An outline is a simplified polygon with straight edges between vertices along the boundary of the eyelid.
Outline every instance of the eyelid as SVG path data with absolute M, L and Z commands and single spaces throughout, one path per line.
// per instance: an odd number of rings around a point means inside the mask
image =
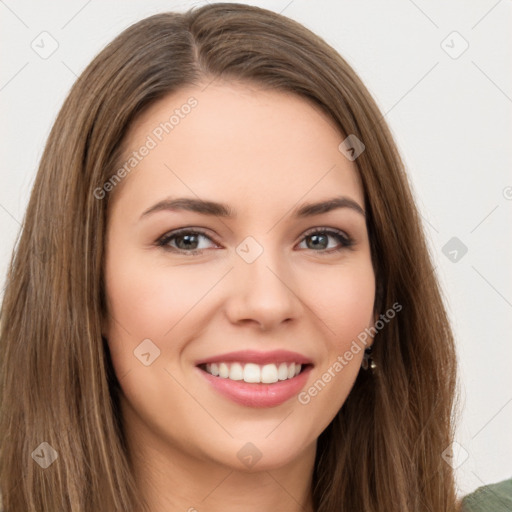
M 348 240 L 350 240 L 351 236 L 347 233 L 344 231 L 337 228 L 330 227 L 326 226 L 317 226 L 319 227 L 314 227 L 307 230 L 300 236 L 304 237 L 319 232 L 326 232 L 330 233 L 333 232 L 339 234 L 343 236 Z

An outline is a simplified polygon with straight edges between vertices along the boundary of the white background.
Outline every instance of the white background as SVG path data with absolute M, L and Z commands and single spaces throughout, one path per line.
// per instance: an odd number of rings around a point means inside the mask
M 360 1 L 255 0 L 249 3 L 280 12 L 306 25 L 338 50 L 357 71 L 374 96 L 392 130 L 406 164 L 423 218 L 456 336 L 459 355 L 462 400 L 458 436 L 461 447 L 456 458 L 459 494 L 466 494 L 479 486 L 512 477 L 512 346 L 509 339 L 512 325 L 512 281 L 511 277 L 512 159 L 512 4 L 511 0 L 451 1 L 410 0 Z M 0 105 L 2 118 L 0 140 L 0 228 L 3 242 L 0 248 L 0 277 L 2 285 L 46 138 L 63 101 L 75 79 L 98 52 L 127 26 L 151 14 L 168 10 L 182 10 L 205 2 L 64 0 L 48 2 L 4 0 L 0 2 L 0 42 L 2 50 L 0 76 Z M 43 30 L 58 42 L 58 49 L 46 59 L 41 58 L 30 45 L 40 44 Z M 464 256 L 459 249 L 454 262 L 441 251 L 450 238 L 456 237 L 469 249 Z M 468 44 L 465 53 L 457 55 Z

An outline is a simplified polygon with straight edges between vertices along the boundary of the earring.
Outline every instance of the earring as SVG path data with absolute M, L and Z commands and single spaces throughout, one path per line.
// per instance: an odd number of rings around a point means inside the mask
M 372 373 L 376 368 L 377 366 L 375 362 L 371 356 L 372 352 L 372 348 L 371 346 L 367 348 L 366 348 L 364 352 L 363 360 L 361 366 L 364 370 L 366 370 L 371 369 Z

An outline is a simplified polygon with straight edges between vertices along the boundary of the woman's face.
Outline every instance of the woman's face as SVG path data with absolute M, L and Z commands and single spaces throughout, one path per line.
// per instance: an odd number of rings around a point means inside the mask
M 337 149 L 344 138 L 320 110 L 298 96 L 237 84 L 211 84 L 203 90 L 197 86 L 184 89 L 157 102 L 135 122 L 125 143 L 125 175 L 113 193 L 108 220 L 105 275 L 108 310 L 102 333 L 107 338 L 115 371 L 122 389 L 121 406 L 128 435 L 157 452 L 239 468 L 273 469 L 313 453 L 316 439 L 342 407 L 360 369 L 363 354 L 352 342 L 374 322 L 375 281 L 364 214 L 364 194 L 355 165 Z M 336 208 L 312 206 L 333 199 L 340 200 Z M 160 202 L 184 200 L 174 206 Z

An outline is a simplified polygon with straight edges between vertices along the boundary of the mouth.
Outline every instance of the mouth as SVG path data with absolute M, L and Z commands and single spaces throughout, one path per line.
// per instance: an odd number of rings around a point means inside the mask
M 248 407 L 276 407 L 296 396 L 306 384 L 310 372 L 314 365 L 309 359 L 297 353 L 286 351 L 277 351 L 265 353 L 250 351 L 244 351 L 216 356 L 196 362 L 196 366 L 200 373 L 212 388 L 222 396 L 240 405 Z
M 207 363 L 199 365 L 200 369 L 215 377 L 227 379 L 234 381 L 243 381 L 247 383 L 254 383 L 271 384 L 292 379 L 297 376 L 310 365 L 293 362 L 289 363 L 284 362 L 280 363 L 273 363 L 262 365 L 254 363 L 230 362 L 222 362 L 218 363 Z

